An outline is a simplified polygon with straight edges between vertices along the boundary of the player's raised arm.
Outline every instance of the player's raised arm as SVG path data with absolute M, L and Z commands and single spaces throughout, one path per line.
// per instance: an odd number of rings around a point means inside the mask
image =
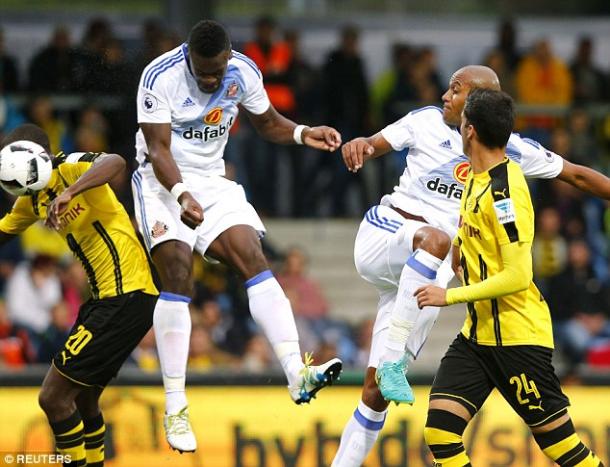
M 126 164 L 124 159 L 119 154 L 101 154 L 95 158 L 91 167 L 78 178 L 76 182 L 68 187 L 67 189 L 54 199 L 47 209 L 47 218 L 44 223 L 50 227 L 56 229 L 60 228 L 59 216 L 64 212 L 73 198 L 81 193 L 109 182 L 120 172 L 125 170 Z
M 603 199 L 610 199 L 610 178 L 591 168 L 570 162 L 561 156 L 547 149 L 535 140 L 520 137 L 519 135 L 513 134 L 510 141 L 513 145 L 513 149 L 522 155 L 520 164 L 526 177 L 531 178 L 557 178 L 572 185 L 582 191 Z
M 381 133 L 377 133 L 369 137 L 360 137 L 350 141 L 343 145 L 342 150 L 342 156 L 347 169 L 352 172 L 357 172 L 367 160 L 384 155 L 391 151 L 392 147 L 389 142 L 385 139 Z
M 610 200 L 610 178 L 591 168 L 564 160 L 563 163 L 563 168 L 557 178 L 572 185 L 577 188 L 583 191 L 603 199 Z
M 169 191 L 170 191 L 181 205 L 181 218 L 184 223 L 192 228 L 197 227 L 203 220 L 203 210 L 200 205 L 186 189 L 186 187 L 182 182 L 182 178 L 179 170 L 172 156 L 170 148 L 171 142 L 171 123 L 139 123 L 145 139 L 148 150 L 148 156 L 149 160 L 152 164 L 154 173 L 158 181 Z
M 309 127 L 304 125 L 298 125 L 294 122 L 280 114 L 271 104 L 268 109 L 261 114 L 256 114 L 251 112 L 247 112 L 251 122 L 259 134 L 264 138 L 272 142 L 280 144 L 303 144 L 313 148 L 332 152 L 339 148 L 341 144 L 341 136 L 338 131 L 333 128 L 326 126 Z

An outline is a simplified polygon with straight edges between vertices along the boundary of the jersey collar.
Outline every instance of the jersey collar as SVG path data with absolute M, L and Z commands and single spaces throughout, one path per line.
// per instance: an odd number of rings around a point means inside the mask
M 194 75 L 192 71 L 188 53 L 188 45 L 186 42 L 181 45 L 181 49 L 185 59 L 186 65 L 187 63 L 187 68 L 191 76 L 194 78 Z

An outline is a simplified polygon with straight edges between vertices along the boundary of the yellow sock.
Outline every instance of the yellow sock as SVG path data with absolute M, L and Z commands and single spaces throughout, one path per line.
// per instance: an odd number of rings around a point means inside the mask
M 545 454 L 560 466 L 583 467 L 603 467 L 603 465 L 598 457 L 584 445 L 575 431 L 571 420 L 568 420 L 566 423 L 548 432 L 542 433 L 535 433 L 534 437 Z
M 424 438 L 434 457 L 435 461 L 435 466 L 442 467 L 462 467 L 471 466 L 470 461 L 465 451 L 462 440 L 462 435 L 466 427 L 467 423 L 464 419 L 446 410 L 430 409 L 428 413 L 428 417 L 424 431 Z
M 104 463 L 104 448 L 105 426 L 102 414 L 100 413 L 99 415 L 91 419 L 84 419 L 84 440 L 86 453 L 87 467 L 103 467 Z
M 87 466 L 84 439 L 84 428 L 83 423 L 78 412 L 76 410 L 71 416 L 64 420 L 50 423 L 55 439 L 56 449 L 58 453 L 70 458 L 71 462 L 63 464 L 73 467 Z

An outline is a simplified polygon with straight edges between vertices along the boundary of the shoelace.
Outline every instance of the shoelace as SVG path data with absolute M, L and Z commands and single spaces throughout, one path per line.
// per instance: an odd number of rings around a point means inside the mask
M 189 433 L 189 427 L 188 416 L 186 408 L 181 410 L 178 414 L 172 415 L 168 415 L 168 433 L 178 435 Z
M 311 366 L 314 361 L 313 354 L 312 352 L 305 352 L 304 359 L 304 367 L 300 370 L 300 374 L 303 378 L 303 387 L 306 383 L 311 384 L 317 384 L 318 382 L 317 376 L 317 372 L 312 372 Z
M 400 362 L 396 362 L 389 365 L 388 371 L 383 373 L 387 378 L 389 385 L 396 387 L 402 387 L 404 380 L 404 371 L 402 366 Z

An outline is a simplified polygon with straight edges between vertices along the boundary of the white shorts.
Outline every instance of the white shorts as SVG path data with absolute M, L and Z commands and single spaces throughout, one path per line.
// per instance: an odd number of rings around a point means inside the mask
M 356 239 L 354 253 L 355 265 L 361 277 L 374 285 L 379 292 L 379 299 L 377 315 L 373 330 L 373 335 L 368 366 L 376 368 L 384 352 L 391 315 L 396 299 L 401 272 L 408 258 L 413 253 L 413 238 L 418 230 L 429 225 L 423 222 L 406 219 L 388 206 L 373 206 L 366 214 L 360 225 Z M 436 307 L 428 307 L 419 316 L 407 342 L 406 348 L 414 357 L 419 353 L 437 318 L 440 308 Z M 437 272 L 436 284 L 445 288 L 453 276 L 450 253 Z
M 132 187 L 134 198 L 134 208 L 139 229 L 149 251 L 159 244 L 169 240 L 179 240 L 187 244 L 203 256 L 210 245 L 222 232 L 235 225 L 248 225 L 253 227 L 262 238 L 265 232 L 265 227 L 255 210 L 247 200 L 242 186 L 221 176 L 216 175 L 205 176 L 182 173 L 183 181 L 190 192 L 203 208 L 204 218 L 202 224 L 195 229 L 191 229 L 180 220 L 180 205 L 167 189 L 162 186 L 156 178 L 152 169 L 152 164 L 146 164 L 137 168 L 132 177 Z

